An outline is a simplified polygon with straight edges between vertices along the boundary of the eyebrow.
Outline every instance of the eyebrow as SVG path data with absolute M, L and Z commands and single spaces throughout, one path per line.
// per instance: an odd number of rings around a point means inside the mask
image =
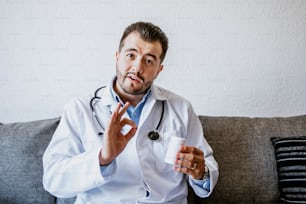
M 134 48 L 128 48 L 130 49 L 126 49 L 125 52 L 134 51 L 134 52 L 138 52 L 138 50 Z M 156 55 L 149 53 L 145 54 L 149 56 L 150 56 L 156 60 L 157 60 L 157 59 Z

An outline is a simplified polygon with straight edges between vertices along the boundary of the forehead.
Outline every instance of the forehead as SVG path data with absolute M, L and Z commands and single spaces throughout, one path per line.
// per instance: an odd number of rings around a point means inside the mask
M 132 49 L 142 53 L 148 53 L 153 54 L 160 58 L 162 51 L 162 47 L 160 42 L 158 41 L 149 42 L 144 40 L 141 38 L 139 33 L 135 32 L 134 32 L 130 34 L 125 38 L 123 48 L 122 46 L 122 51 L 124 51 Z

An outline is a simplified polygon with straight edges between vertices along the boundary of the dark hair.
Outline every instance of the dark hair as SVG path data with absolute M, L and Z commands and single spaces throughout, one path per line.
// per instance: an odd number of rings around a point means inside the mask
M 149 22 L 137 22 L 128 26 L 124 31 L 120 41 L 119 47 L 119 51 L 121 51 L 121 50 L 124 45 L 124 41 L 128 35 L 132 33 L 132 32 L 136 32 L 139 33 L 141 38 L 145 41 L 152 42 L 159 41 L 161 44 L 162 48 L 162 52 L 160 57 L 162 63 L 166 55 L 168 48 L 168 39 L 164 32 L 157 26 Z

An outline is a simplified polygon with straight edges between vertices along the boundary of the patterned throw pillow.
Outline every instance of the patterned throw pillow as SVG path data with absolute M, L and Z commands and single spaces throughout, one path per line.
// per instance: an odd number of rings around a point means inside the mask
M 279 137 L 275 137 L 271 138 L 272 143 L 274 147 L 276 159 L 278 178 L 278 185 L 280 193 L 280 198 L 281 202 L 286 203 L 306 203 L 306 136 L 302 136 L 300 137 L 287 137 L 283 138 Z

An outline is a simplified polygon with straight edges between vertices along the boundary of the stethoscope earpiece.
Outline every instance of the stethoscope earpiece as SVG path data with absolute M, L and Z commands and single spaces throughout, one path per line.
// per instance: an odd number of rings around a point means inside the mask
M 148 135 L 149 139 L 154 140 L 160 139 L 159 138 L 159 133 L 156 131 L 152 131 L 148 133 Z

